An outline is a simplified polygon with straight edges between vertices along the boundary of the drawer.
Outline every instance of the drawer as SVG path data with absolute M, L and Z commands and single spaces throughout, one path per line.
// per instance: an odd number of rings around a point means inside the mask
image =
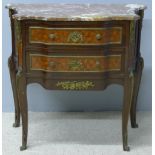
M 118 44 L 122 44 L 122 27 L 120 26 L 109 27 L 99 28 L 58 28 L 40 27 L 30 26 L 29 29 L 29 44 L 36 44 L 55 45 L 99 45 Z
M 117 71 L 121 71 L 122 58 L 121 55 L 117 55 L 99 56 L 60 56 L 62 55 L 56 56 L 52 56 L 40 54 L 31 54 L 29 55 L 30 61 L 30 71 L 36 71 L 55 72 L 104 72 Z

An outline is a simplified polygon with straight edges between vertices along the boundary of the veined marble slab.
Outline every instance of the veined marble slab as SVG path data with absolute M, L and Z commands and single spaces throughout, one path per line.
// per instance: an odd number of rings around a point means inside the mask
M 49 3 L 51 4 L 9 4 L 5 7 L 13 10 L 17 13 L 13 15 L 13 18 L 20 20 L 29 19 L 43 20 L 56 21 L 98 21 L 117 20 L 135 20 L 139 19 L 139 16 L 135 13 L 140 10 L 146 9 L 146 5 L 134 4 L 55 4 Z

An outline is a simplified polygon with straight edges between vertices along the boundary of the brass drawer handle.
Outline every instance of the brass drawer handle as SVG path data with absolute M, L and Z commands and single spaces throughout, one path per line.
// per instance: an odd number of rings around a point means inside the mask
M 97 40 L 101 40 L 102 39 L 102 35 L 100 34 L 96 34 L 96 38 Z
M 49 38 L 51 39 L 55 39 L 56 37 L 56 35 L 54 34 L 49 34 Z

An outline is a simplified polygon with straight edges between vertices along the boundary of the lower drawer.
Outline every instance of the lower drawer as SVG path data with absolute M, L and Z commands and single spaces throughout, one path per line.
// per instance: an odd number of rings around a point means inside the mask
M 57 56 L 53 56 L 38 54 L 30 54 L 30 66 L 30 71 L 36 71 L 55 72 L 105 72 L 116 71 L 120 71 L 121 69 L 122 60 L 121 55 L 117 55 L 99 56 Z

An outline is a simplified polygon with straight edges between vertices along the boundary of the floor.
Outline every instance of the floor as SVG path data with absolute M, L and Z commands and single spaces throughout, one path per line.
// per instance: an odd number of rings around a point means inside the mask
M 124 152 L 122 149 L 121 124 L 121 112 L 111 112 L 75 113 L 71 112 L 67 113 L 37 113 L 29 112 L 29 126 L 28 145 L 28 149 L 24 151 L 18 151 L 21 144 L 21 127 L 17 128 L 13 128 L 12 124 L 14 120 L 14 113 L 3 113 L 3 154 L 6 155 L 70 155 L 152 155 L 152 123 L 151 112 L 138 112 L 137 117 L 139 128 L 137 129 L 131 129 L 129 122 L 129 138 L 130 152 Z

